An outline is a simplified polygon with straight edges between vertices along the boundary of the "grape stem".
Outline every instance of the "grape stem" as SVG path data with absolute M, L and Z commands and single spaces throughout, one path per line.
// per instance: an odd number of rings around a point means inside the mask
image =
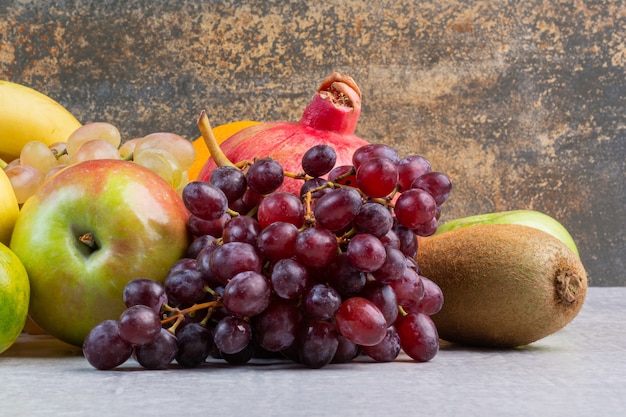
M 240 213 L 236 211 L 229 208 L 227 208 L 226 213 L 227 213 L 233 217 L 239 216 L 240 214 Z
M 309 176 L 303 172 L 301 173 L 295 173 L 287 171 L 285 171 L 284 174 L 285 177 L 287 177 L 299 180 L 310 180 L 314 178 L 310 176 Z
M 390 196 L 383 198 L 373 198 L 365 196 L 360 189 L 347 185 L 329 181 L 308 191 L 304 195 L 305 217 L 305 223 L 308 225 L 314 224 L 315 220 L 314 215 L 311 209 L 312 197 L 313 194 L 326 188 L 351 188 L 356 190 L 364 199 L 371 201 L 375 201 L 384 206 L 391 208 L 395 207 L 392 200 L 398 189 L 397 187 Z M 339 238 L 340 242 L 344 241 L 350 237 L 353 231 L 350 231 L 343 236 Z M 345 178 L 355 171 L 353 170 L 337 178 L 336 181 Z M 292 174 L 291 178 L 303 178 L 298 174 Z M 284 176 L 288 176 L 286 172 Z
M 183 320 L 186 314 L 190 313 L 204 309 L 209 309 L 209 314 L 215 307 L 219 307 L 223 305 L 222 301 L 218 300 L 216 301 L 211 301 L 203 303 L 195 304 L 187 308 L 181 310 L 175 307 L 171 307 L 165 303 L 164 307 L 165 311 L 169 312 L 173 314 L 161 320 L 161 324 L 166 324 L 171 322 L 175 322 L 173 326 L 170 327 L 170 329 L 177 327 L 179 323 Z
M 248 167 L 254 163 L 254 160 L 243 160 L 241 161 L 236 163 L 235 166 L 240 169 L 243 170 Z
M 214 135 L 207 115 L 205 110 L 203 110 L 198 121 L 198 127 L 211 156 L 215 162 L 217 166 L 237 166 L 232 162 L 230 161 L 220 147 Z
M 60 152 L 59 152 L 56 150 L 52 150 L 52 151 L 54 155 L 57 159 L 58 160 L 61 156 L 69 154 L 67 153 L 67 149 L 64 149 Z
M 305 212 L 304 220 L 305 218 L 305 223 L 306 225 L 310 225 L 315 223 L 315 220 L 313 212 L 311 209 L 312 197 L 313 192 L 314 191 L 310 190 L 305 194 L 304 198 Z M 300 230 L 303 230 L 307 227 L 305 226 Z
M 338 236 L 337 239 L 338 243 L 340 244 L 347 243 L 349 239 L 357 233 L 357 231 L 355 228 L 351 228 L 349 231 L 345 232 L 342 236 Z
M 356 170 L 354 167 L 349 170 L 335 179 L 336 182 L 338 182 L 351 176 L 356 174 Z

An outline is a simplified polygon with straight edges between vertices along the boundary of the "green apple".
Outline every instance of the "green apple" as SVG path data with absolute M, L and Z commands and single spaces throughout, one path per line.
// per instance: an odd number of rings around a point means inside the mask
M 552 235 L 564 243 L 579 257 L 579 252 L 574 240 L 566 228 L 554 218 L 544 213 L 532 210 L 513 210 L 507 211 L 479 214 L 452 220 L 442 224 L 438 228 L 436 234 L 440 234 L 448 231 L 479 224 L 516 224 L 535 228 Z
M 38 192 L 27 200 L 21 210 L 13 232 L 10 247 L 21 260 L 28 274 L 31 286 L 30 317 L 45 331 L 63 341 L 80 347 L 85 337 L 94 326 L 106 319 L 117 319 L 125 308 L 122 295 L 125 284 L 136 277 L 147 277 L 163 282 L 170 267 L 184 255 L 189 243 L 189 237 L 186 227 L 188 213 L 180 197 L 168 183 L 155 173 L 134 163 L 116 160 L 93 160 L 73 165 L 59 172 L 42 186 Z

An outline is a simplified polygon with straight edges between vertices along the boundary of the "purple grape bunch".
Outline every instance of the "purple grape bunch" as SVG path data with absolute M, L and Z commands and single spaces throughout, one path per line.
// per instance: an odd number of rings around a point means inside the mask
M 112 369 L 133 358 L 146 369 L 164 369 L 175 363 L 183 367 L 199 367 L 210 358 L 238 366 L 257 358 L 283 358 L 313 369 L 366 357 L 376 362 L 394 361 L 402 352 L 419 363 L 433 359 L 439 350 L 438 330 L 430 317 L 443 307 L 443 295 L 436 283 L 421 275 L 416 259 L 420 235 L 425 238 L 436 232 L 443 202 L 448 199 L 452 186 L 446 173 L 432 171 L 429 160 L 416 154 L 401 158 L 393 147 L 383 144 L 368 144 L 353 152 L 352 165 L 335 167 L 336 154 L 329 145 L 316 145 L 302 156 L 302 173 L 288 173 L 272 158 L 260 158 L 240 168 L 231 166 L 218 167 L 207 182 L 193 180 L 182 190 L 182 198 L 190 213 L 188 228 L 193 238 L 185 257 L 172 266 L 163 282 L 141 277 L 129 282 L 123 292 L 126 309 L 118 320 L 107 320 L 93 328 L 82 346 L 86 358 L 96 369 Z M 285 175 L 303 180 L 299 196 L 279 190 Z

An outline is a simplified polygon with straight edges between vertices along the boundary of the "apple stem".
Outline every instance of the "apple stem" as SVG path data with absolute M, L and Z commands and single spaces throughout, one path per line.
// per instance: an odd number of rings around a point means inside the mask
M 230 161 L 220 147 L 214 135 L 207 115 L 205 110 L 203 110 L 198 121 L 198 127 L 203 138 L 206 144 L 210 154 L 217 166 L 235 166 L 235 164 Z
M 93 250 L 97 249 L 97 243 L 95 239 L 95 237 L 92 232 L 88 232 L 78 237 L 79 241 L 81 242 Z

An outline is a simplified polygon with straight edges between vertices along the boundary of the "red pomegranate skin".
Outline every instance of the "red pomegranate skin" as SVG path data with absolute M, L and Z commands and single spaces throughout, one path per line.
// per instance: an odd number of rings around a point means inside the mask
M 300 122 L 265 122 L 245 128 L 219 145 L 229 160 L 235 163 L 245 160 L 252 160 L 256 158 L 271 157 L 282 165 L 284 170 L 295 173 L 302 173 L 301 158 L 308 149 L 319 144 L 326 144 L 332 147 L 338 155 L 335 166 L 352 165 L 352 154 L 357 148 L 370 143 L 354 134 L 361 109 L 361 95 L 359 89 L 351 78 L 334 72 L 322 82 L 315 97 L 305 109 Z M 303 180 L 286 178 L 280 190 L 298 194 Z M 198 176 L 198 180 L 209 181 L 211 172 L 217 167 L 213 158 L 209 158 Z

